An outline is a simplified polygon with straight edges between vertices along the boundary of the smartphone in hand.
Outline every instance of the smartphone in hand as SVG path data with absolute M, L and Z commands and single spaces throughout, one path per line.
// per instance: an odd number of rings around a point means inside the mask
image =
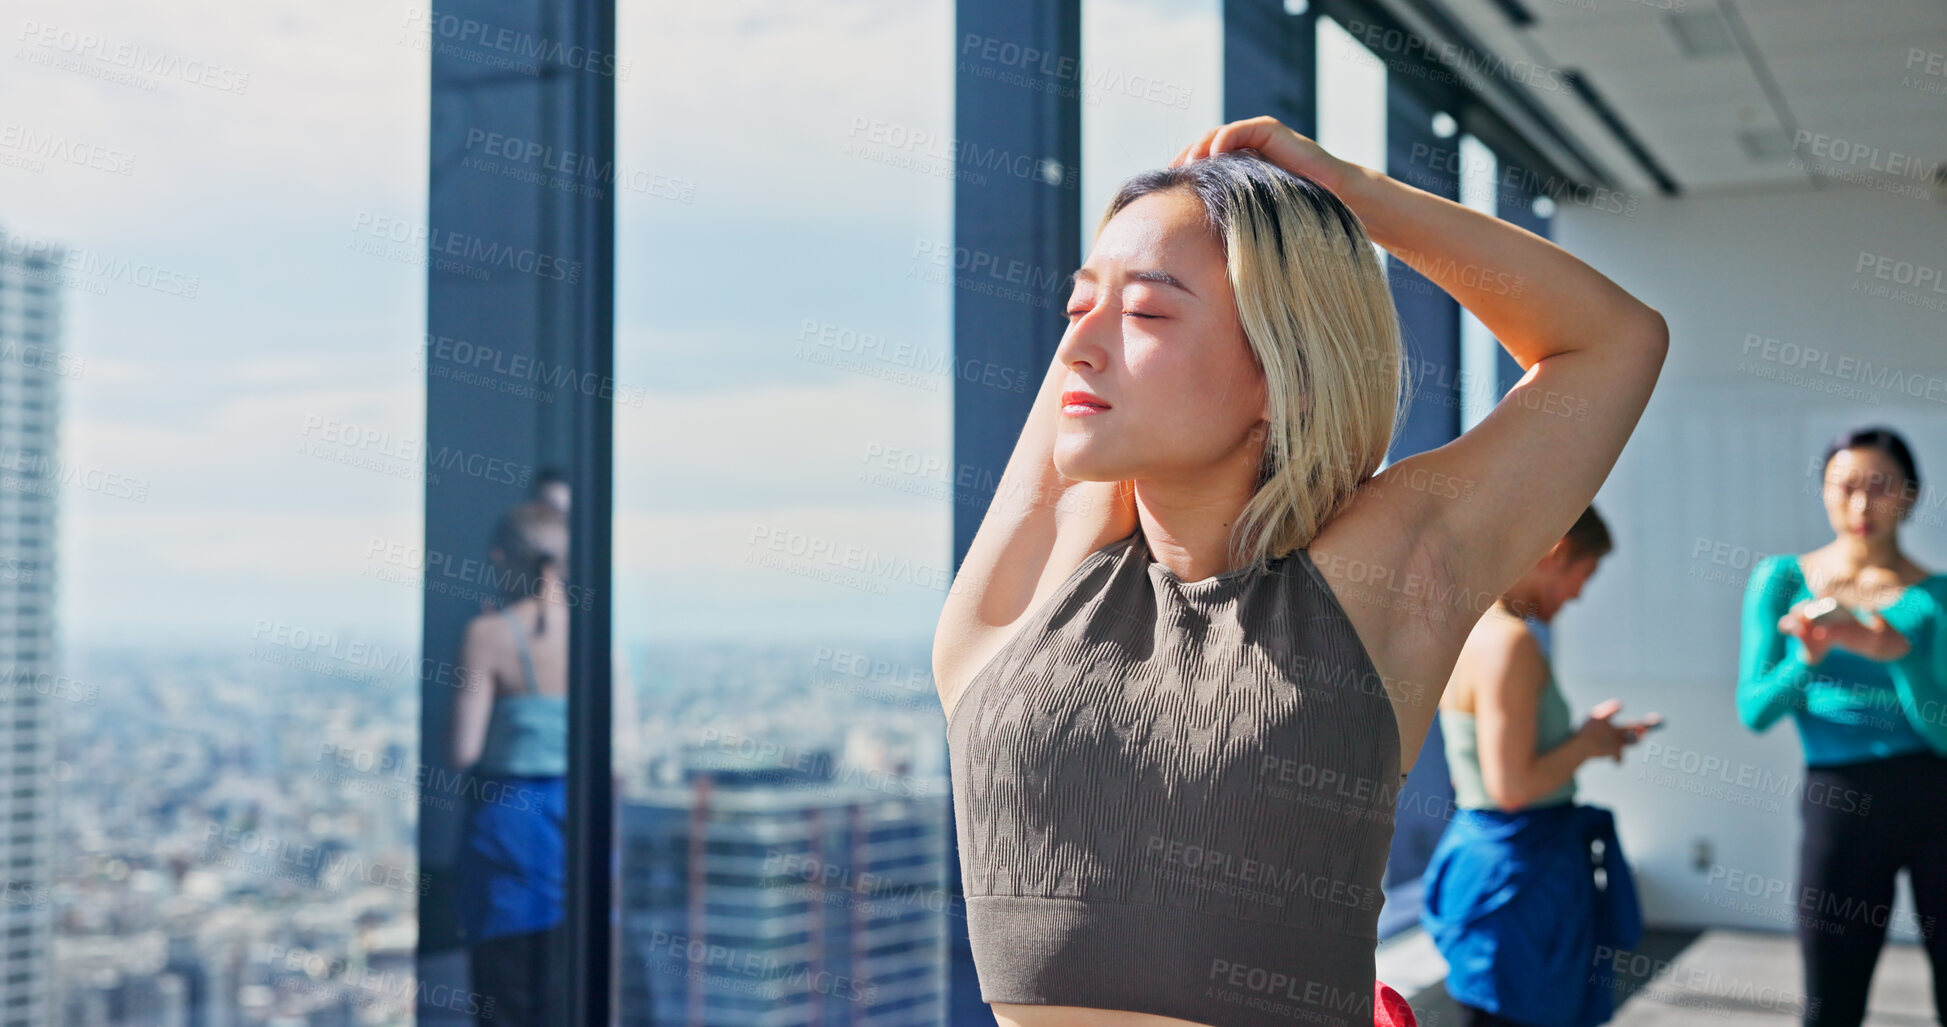
M 1847 619 L 1858 620 L 1850 608 L 1840 603 L 1836 597 L 1828 596 L 1810 602 L 1800 609 L 1799 616 L 1810 625 L 1829 627 Z

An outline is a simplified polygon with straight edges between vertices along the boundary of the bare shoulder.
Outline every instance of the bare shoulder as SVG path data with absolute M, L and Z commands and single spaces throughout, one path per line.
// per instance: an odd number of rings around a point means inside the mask
M 1471 597 L 1455 586 L 1456 576 L 1434 526 L 1421 516 L 1425 506 L 1391 501 L 1389 483 L 1376 478 L 1314 538 L 1307 550 L 1365 646 L 1386 687 L 1400 730 L 1402 772 L 1410 768 L 1417 758 L 1468 635 L 1494 597 Z
M 1482 617 L 1471 632 L 1459 658 L 1460 667 L 1489 681 L 1538 681 L 1546 675 L 1546 657 L 1534 632 L 1524 621 L 1515 617 L 1489 614 Z
M 1503 679 L 1509 666 L 1521 659 L 1524 650 L 1531 650 L 1535 659 L 1540 657 L 1539 644 L 1525 623 L 1518 618 L 1497 616 L 1490 612 L 1482 616 L 1470 632 L 1457 657 L 1441 706 L 1458 712 L 1473 713 L 1479 704 L 1479 696 L 1496 682 Z
M 1494 597 L 1480 598 L 1459 594 L 1447 555 L 1451 550 L 1433 535 L 1436 528 L 1416 505 L 1394 503 L 1377 478 L 1359 491 L 1352 502 L 1320 531 L 1308 547 L 1314 563 L 1331 586 L 1382 673 L 1391 675 L 1388 663 L 1426 643 L 1433 642 L 1456 653 Z
M 498 682 L 510 668 L 519 673 L 514 663 L 516 650 L 511 629 L 506 619 L 498 613 L 489 611 L 478 614 L 469 621 L 462 638 L 459 663 L 465 667 L 486 675 L 488 679 Z
M 462 646 L 470 655 L 483 656 L 490 653 L 497 647 L 511 641 L 511 635 L 504 617 L 494 612 L 482 612 L 469 620 L 463 635 Z

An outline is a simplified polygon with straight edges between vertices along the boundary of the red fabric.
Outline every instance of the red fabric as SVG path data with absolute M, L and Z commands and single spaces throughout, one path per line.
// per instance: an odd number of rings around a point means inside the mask
M 1410 1006 L 1405 999 L 1394 990 L 1380 982 L 1375 981 L 1374 1027 L 1417 1027 L 1417 1022 Z

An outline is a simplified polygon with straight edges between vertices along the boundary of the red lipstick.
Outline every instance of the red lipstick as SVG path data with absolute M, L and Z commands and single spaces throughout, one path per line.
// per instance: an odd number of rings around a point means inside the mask
M 1111 409 L 1109 405 L 1094 394 L 1084 390 L 1071 390 L 1061 393 L 1061 412 L 1067 416 L 1087 416 L 1100 413 Z

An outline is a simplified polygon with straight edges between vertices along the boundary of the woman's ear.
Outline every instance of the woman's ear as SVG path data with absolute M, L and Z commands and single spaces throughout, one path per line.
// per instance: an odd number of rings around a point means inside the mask
M 1272 421 L 1271 398 L 1267 389 L 1266 395 L 1260 410 L 1260 419 L 1268 425 Z M 1307 393 L 1300 396 L 1299 403 L 1299 413 L 1304 414 L 1310 413 L 1312 396 Z

